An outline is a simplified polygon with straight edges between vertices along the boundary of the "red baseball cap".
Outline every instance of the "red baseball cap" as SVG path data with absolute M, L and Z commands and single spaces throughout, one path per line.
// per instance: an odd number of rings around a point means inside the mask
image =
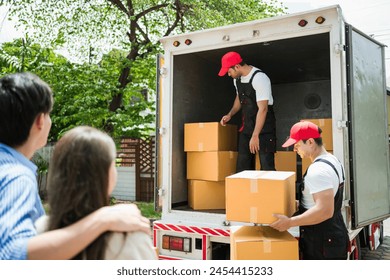
M 243 60 L 238 52 L 228 52 L 222 57 L 221 62 L 222 66 L 220 70 L 218 75 L 220 76 L 224 76 L 232 66 L 234 66 L 237 64 L 241 63 Z
M 293 125 L 290 131 L 290 136 L 288 140 L 281 146 L 283 147 L 287 147 L 292 145 L 300 141 L 301 140 L 306 140 L 310 138 L 319 138 L 322 136 L 319 132 L 319 127 L 313 123 L 308 121 L 301 121 Z

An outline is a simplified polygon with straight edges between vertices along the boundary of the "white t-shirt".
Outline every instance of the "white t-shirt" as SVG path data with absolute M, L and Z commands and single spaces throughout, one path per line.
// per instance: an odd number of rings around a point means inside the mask
M 333 168 L 329 164 L 320 161 L 311 164 L 308 168 L 307 173 L 304 180 L 305 186 L 302 196 L 302 206 L 307 209 L 312 208 L 315 204 L 313 197 L 313 194 L 329 189 L 333 189 L 334 195 L 335 196 L 337 192 L 340 182 L 338 177 Z M 317 157 L 315 160 L 322 158 L 327 160 L 332 163 L 335 167 L 337 171 L 341 181 L 343 180 L 343 173 L 341 164 L 337 158 L 333 155 L 329 153 L 322 155 Z
M 256 92 L 256 99 L 257 103 L 259 101 L 268 100 L 268 105 L 273 105 L 273 99 L 271 87 L 271 82 L 269 78 L 265 73 L 261 72 L 262 73 L 257 73 L 254 77 L 252 81 L 252 85 Z M 245 76 L 241 76 L 241 83 L 249 83 L 250 80 L 254 72 L 261 69 L 252 66 L 252 69 L 249 74 Z M 233 79 L 234 85 L 236 87 L 236 91 L 237 91 L 236 80 L 237 79 Z

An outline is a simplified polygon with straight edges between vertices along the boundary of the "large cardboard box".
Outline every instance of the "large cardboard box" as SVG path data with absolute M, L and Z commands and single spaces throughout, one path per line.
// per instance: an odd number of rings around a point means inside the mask
M 216 182 L 210 181 L 192 180 L 188 180 L 188 197 L 189 205 L 192 209 L 196 210 L 209 209 L 225 209 L 225 181 Z
M 270 224 L 277 219 L 272 215 L 275 213 L 291 216 L 296 210 L 295 195 L 295 173 L 282 171 L 242 171 L 226 178 L 226 219 L 230 221 L 247 222 L 259 224 Z
M 299 260 L 299 253 L 298 240 L 292 236 L 288 231 L 280 232 L 269 227 L 259 226 L 233 226 L 231 229 L 230 242 L 231 240 L 231 260 Z
M 217 151 L 215 152 L 187 152 L 187 179 L 203 180 L 210 181 L 223 181 L 228 176 L 235 173 L 236 170 L 237 152 L 229 151 Z
M 275 167 L 276 171 L 287 171 L 296 172 L 297 170 L 297 162 L 296 153 L 292 151 L 277 151 L 275 154 Z M 262 168 L 261 167 L 258 154 L 256 154 L 256 170 L 260 170 Z
M 223 126 L 218 122 L 211 122 L 207 123 L 186 123 L 184 126 L 184 151 L 188 152 L 191 151 L 237 151 L 237 127 L 234 125 L 229 125 Z
M 324 147 L 328 150 L 333 150 L 333 136 L 332 123 L 332 119 L 328 118 L 330 119 L 306 119 L 304 120 L 309 121 L 315 124 L 321 128 L 322 132 L 321 134 L 323 142 Z

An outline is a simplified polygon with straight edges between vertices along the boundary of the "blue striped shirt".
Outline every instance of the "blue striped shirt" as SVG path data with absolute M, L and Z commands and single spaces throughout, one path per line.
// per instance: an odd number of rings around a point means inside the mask
M 0 143 L 0 260 L 7 259 L 27 259 L 27 244 L 29 239 L 37 234 L 34 226 L 34 222 L 45 213 L 39 196 L 36 175 L 37 167 L 30 160 L 14 149 L 6 145 Z

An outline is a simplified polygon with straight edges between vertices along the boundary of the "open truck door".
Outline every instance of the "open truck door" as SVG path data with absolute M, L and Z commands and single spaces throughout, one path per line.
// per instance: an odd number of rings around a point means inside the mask
M 161 168 L 162 164 L 161 163 L 161 155 L 160 157 L 161 149 L 161 137 L 162 131 L 160 131 L 162 119 L 161 111 L 162 95 L 163 72 L 164 68 L 163 69 L 164 63 L 164 57 L 162 54 L 158 54 L 156 60 L 156 67 L 157 71 L 156 76 L 156 122 L 155 120 L 156 126 L 156 135 L 155 166 L 154 194 L 154 207 L 155 211 L 161 211 L 162 204 L 161 199 L 161 173 L 162 175 Z
M 384 55 L 384 46 L 370 37 L 357 30 L 350 25 L 346 25 L 346 44 L 347 78 L 348 118 L 349 157 L 351 196 L 350 202 L 352 214 L 351 218 L 353 230 L 385 219 L 390 216 L 390 194 L 389 171 L 389 144 L 387 120 L 386 99 L 386 90 Z

